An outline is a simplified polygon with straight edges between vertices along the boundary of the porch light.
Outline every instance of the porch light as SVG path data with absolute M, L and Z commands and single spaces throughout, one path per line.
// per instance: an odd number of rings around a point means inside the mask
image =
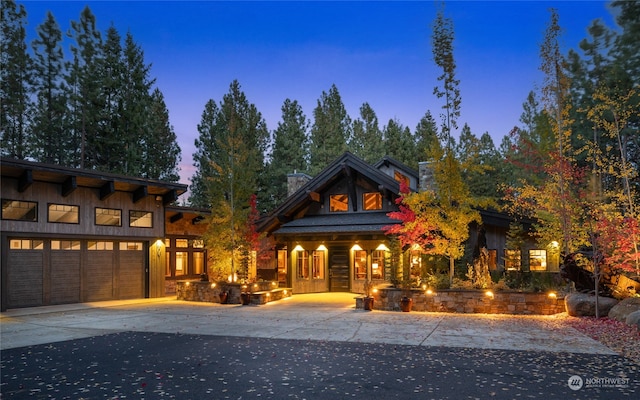
M 350 249 L 356 251 L 362 250 L 362 248 L 357 244 L 356 244 Z
M 486 291 L 485 294 L 485 295 L 491 299 L 495 298 L 494 297 L 494 296 L 493 292 L 489 290 L 490 291 Z
M 317 249 L 317 250 L 322 251 L 326 251 L 327 249 L 325 245 L 323 244 L 321 244 Z
M 389 248 L 383 243 L 381 243 L 376 249 L 376 250 L 385 251 L 389 251 Z
M 293 250 L 294 251 L 300 251 L 304 250 L 302 246 L 298 244 L 298 245 L 295 246 Z

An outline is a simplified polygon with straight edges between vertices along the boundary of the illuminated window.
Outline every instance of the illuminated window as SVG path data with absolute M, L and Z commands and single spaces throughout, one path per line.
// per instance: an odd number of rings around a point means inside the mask
M 304 250 L 298 250 L 297 253 L 297 277 L 300 279 L 309 279 L 309 256 L 308 251 Z
M 312 275 L 314 279 L 324 279 L 325 261 L 325 250 L 314 250 L 312 254 Z
M 505 259 L 504 257 L 505 265 L 505 270 L 512 271 L 521 270 L 521 250 L 513 250 L 505 249 Z
M 170 277 L 171 275 L 171 262 L 170 264 L 171 258 L 171 253 L 167 251 L 165 254 L 165 276 Z
M 363 193 L 363 206 L 364 210 L 382 210 L 382 195 L 379 193 Z
M 48 207 L 48 222 L 53 223 L 58 223 L 79 224 L 79 207 L 71 205 L 49 204 Z
M 54 250 L 80 250 L 80 241 L 57 240 L 56 240 L 52 240 L 51 243 L 51 249 Z
M 202 252 L 194 252 L 193 254 L 194 274 L 202 274 L 204 271 L 204 253 Z
M 330 212 L 348 212 L 348 196 L 345 194 L 339 194 L 335 195 L 330 195 Z
M 152 228 L 153 226 L 153 213 L 145 211 L 130 211 L 129 226 L 133 227 L 137 227 Z
M 408 177 L 405 175 L 397 171 L 394 171 L 394 179 L 398 182 L 404 182 L 408 187 L 410 182 L 410 181 Z
M 488 259 L 489 266 L 489 270 L 494 271 L 497 269 L 497 250 L 495 249 L 490 249 L 489 248 L 488 253 L 489 261 Z
M 374 250 L 372 253 L 372 279 L 384 279 L 385 259 L 385 251 L 381 250 Z
M 529 263 L 530 271 L 546 271 L 547 269 L 546 250 L 541 250 L 538 249 L 534 250 L 529 250 Z
M 355 279 L 362 280 L 367 279 L 367 252 L 364 250 L 354 250 L 354 267 Z
M 180 248 L 187 248 L 188 246 L 188 239 L 175 239 L 175 247 Z
M 11 220 L 22 221 L 37 222 L 37 202 L 19 201 L 2 199 L 2 213 L 1 218 L 4 220 Z
M 88 250 L 90 251 L 109 250 L 113 250 L 113 242 L 103 241 L 89 241 L 88 244 Z
M 18 239 L 10 239 L 10 249 L 15 250 L 44 250 L 43 240 Z
M 96 208 L 95 211 L 95 224 L 105 226 L 122 226 L 122 216 L 121 218 L 122 211 L 118 209 Z
M 283 250 L 278 250 L 277 256 L 278 274 L 278 281 L 284 285 L 286 285 L 287 279 L 287 249 Z
M 188 252 L 176 252 L 175 254 L 176 268 L 176 275 L 183 275 L 187 274 L 188 262 Z
M 139 251 L 143 250 L 143 247 L 142 242 L 120 242 L 119 248 L 123 251 Z

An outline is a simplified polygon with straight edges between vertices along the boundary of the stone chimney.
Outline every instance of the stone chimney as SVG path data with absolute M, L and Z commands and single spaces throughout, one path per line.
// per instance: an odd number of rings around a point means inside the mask
M 436 183 L 434 177 L 432 162 L 428 161 L 423 161 L 418 163 L 418 172 L 419 178 L 418 191 L 421 192 L 425 191 L 430 190 L 432 191 L 436 189 Z
M 304 173 L 299 173 L 295 171 L 293 173 L 287 174 L 287 185 L 288 191 L 287 196 L 290 196 L 312 179 L 312 177 Z

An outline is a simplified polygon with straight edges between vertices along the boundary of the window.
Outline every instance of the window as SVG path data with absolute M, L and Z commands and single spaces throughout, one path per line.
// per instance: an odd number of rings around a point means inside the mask
M 312 273 L 313 279 L 324 279 L 325 261 L 325 250 L 314 250 L 312 254 Z
M 10 239 L 10 249 L 15 250 L 44 250 L 43 240 L 18 239 Z
M 194 274 L 202 274 L 204 271 L 204 253 L 202 252 L 194 252 L 193 254 Z
M 367 252 L 364 250 L 354 250 L 354 265 L 355 279 L 359 280 L 363 280 L 367 278 Z
M 385 261 L 385 251 L 381 250 L 374 250 L 372 253 L 372 279 L 384 279 Z
M 505 249 L 505 259 L 504 257 L 505 265 L 505 270 L 514 271 L 521 269 L 521 254 L 520 250 L 513 250 Z
M 138 227 L 153 228 L 153 213 L 145 211 L 130 211 L 129 226 L 134 227 Z
M 348 212 L 348 196 L 345 194 L 339 194 L 335 195 L 330 195 L 330 212 Z
M 282 286 L 286 285 L 287 279 L 287 250 L 286 249 L 282 250 L 278 250 L 277 254 L 278 276 L 278 280 L 282 285 Z
M 139 251 L 143 250 L 143 246 L 142 242 L 120 242 L 119 249 L 123 251 Z
M 52 240 L 51 243 L 51 249 L 54 250 L 80 250 L 80 241 L 57 240 L 56 240 Z
M 60 223 L 79 224 L 79 207 L 71 205 L 49 204 L 48 207 L 48 222 L 53 223 Z
M 409 178 L 405 175 L 397 171 L 394 171 L 394 179 L 398 182 L 404 182 L 408 187 L 410 183 L 410 182 Z
M 121 217 L 122 211 L 118 209 L 96 208 L 95 211 L 95 224 L 103 226 L 122 226 L 122 219 Z
M 538 249 L 534 250 L 529 250 L 529 263 L 530 271 L 546 271 L 547 269 L 546 250 L 541 250 Z
M 382 197 L 381 193 L 363 193 L 363 210 L 382 210 Z
M 22 221 L 37 222 L 37 202 L 19 201 L 2 199 L 2 213 L 1 218 L 4 220 L 11 220 Z
M 309 279 L 309 256 L 308 251 L 304 250 L 298 250 L 297 253 L 297 277 L 300 279 Z
M 497 250 L 495 249 L 489 249 L 488 252 L 489 261 L 488 259 L 489 266 L 489 270 L 494 272 L 497 268 Z
M 113 250 L 113 242 L 101 241 L 89 241 L 88 244 L 88 249 L 89 251 L 110 250 L 108 251 Z
M 175 261 L 176 259 L 176 275 L 183 275 L 187 274 L 188 262 L 188 252 L 176 252 Z
M 188 239 L 175 239 L 175 247 L 180 248 L 188 248 Z

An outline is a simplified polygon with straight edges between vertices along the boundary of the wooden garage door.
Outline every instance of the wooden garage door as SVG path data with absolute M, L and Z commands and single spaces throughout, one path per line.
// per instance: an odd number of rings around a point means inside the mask
M 76 303 L 81 301 L 81 241 L 71 241 L 51 240 L 50 268 L 50 304 L 55 304 Z
M 43 271 L 44 248 L 42 240 L 18 239 L 11 239 L 8 255 L 7 282 L 7 303 L 8 308 L 38 306 L 43 305 L 43 292 L 44 288 L 43 281 Z
M 145 254 L 142 242 L 120 242 L 119 251 L 118 294 L 120 299 L 139 298 L 144 297 L 144 276 Z
M 115 257 L 114 242 L 110 241 L 89 241 L 84 274 L 84 292 L 83 301 L 99 301 L 115 299 L 114 286 L 114 273 Z

